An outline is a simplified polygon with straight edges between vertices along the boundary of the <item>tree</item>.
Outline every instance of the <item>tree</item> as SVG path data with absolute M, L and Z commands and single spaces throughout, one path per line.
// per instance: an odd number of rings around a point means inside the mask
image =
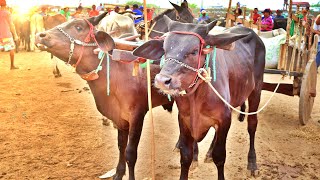
M 191 3 L 192 4 L 188 4 L 189 8 L 193 9 L 197 9 L 198 8 L 197 4 Z

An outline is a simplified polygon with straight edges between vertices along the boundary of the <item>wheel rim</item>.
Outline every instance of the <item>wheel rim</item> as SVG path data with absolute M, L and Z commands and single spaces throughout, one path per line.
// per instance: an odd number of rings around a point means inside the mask
M 308 120 L 310 119 L 316 93 L 317 74 L 316 67 L 316 63 L 314 60 L 310 60 L 307 64 L 302 80 L 302 83 L 300 91 L 299 110 L 299 119 L 301 124 L 303 125 L 307 124 Z

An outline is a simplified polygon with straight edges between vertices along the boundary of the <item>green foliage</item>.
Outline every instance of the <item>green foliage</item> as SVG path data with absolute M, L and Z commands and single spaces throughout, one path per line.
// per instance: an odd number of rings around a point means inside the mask
M 143 6 L 143 3 L 139 1 L 131 0 L 130 0 L 125 3 L 125 4 L 130 6 L 131 8 L 133 4 L 137 4 L 139 6 Z M 154 7 L 155 8 L 160 8 L 160 6 L 153 4 L 147 4 L 147 7 L 150 8 Z
M 187 5 L 189 6 L 189 8 L 193 9 L 197 9 L 198 8 L 197 4 L 191 3 Z
M 316 4 L 312 4 L 311 7 L 320 7 L 320 1 Z
M 139 6 L 143 5 L 143 3 L 139 1 L 129 0 L 131 1 L 128 1 L 124 4 L 131 6 L 134 4 L 138 4 Z

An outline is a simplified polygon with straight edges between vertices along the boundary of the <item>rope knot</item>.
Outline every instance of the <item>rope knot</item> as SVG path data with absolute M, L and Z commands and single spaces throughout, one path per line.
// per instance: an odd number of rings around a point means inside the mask
M 212 78 L 206 69 L 202 68 L 201 67 L 198 71 L 198 75 L 201 79 L 207 83 L 210 83 L 212 79 Z

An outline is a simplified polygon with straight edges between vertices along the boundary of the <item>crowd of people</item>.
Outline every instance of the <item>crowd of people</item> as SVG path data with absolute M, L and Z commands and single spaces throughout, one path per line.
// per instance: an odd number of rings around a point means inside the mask
M 143 11 L 143 6 L 139 6 L 135 3 L 131 8 L 127 5 L 121 10 L 119 6 L 115 6 L 114 9 L 105 9 L 103 5 L 100 2 L 99 6 L 93 5 L 89 8 L 84 8 L 80 3 L 73 13 L 71 13 L 69 7 L 62 7 L 59 13 L 65 16 L 67 20 L 74 18 L 80 18 L 98 16 L 101 12 L 108 11 L 110 15 L 116 13 L 124 12 L 128 13 L 132 13 L 135 17 L 134 22 L 136 24 L 144 20 Z M 13 22 L 11 13 L 8 10 L 6 4 L 6 0 L 0 0 L 0 7 L 1 5 L 0 14 L 0 50 L 5 51 L 9 51 L 11 63 L 11 69 L 19 69 L 14 64 L 14 58 L 15 42 L 18 38 Z M 270 9 L 264 9 L 260 14 L 258 8 L 254 8 L 254 10 L 250 14 L 250 18 L 253 24 L 259 25 L 261 27 L 261 31 L 271 31 L 273 28 L 275 19 L 281 19 L 285 18 L 282 14 L 284 10 L 277 9 L 274 14 Z M 320 19 L 317 15 L 314 25 L 310 25 L 307 18 L 309 9 L 308 8 L 301 11 L 303 24 L 306 29 L 307 29 L 307 33 L 310 33 L 312 28 L 314 34 L 320 34 Z M 203 23 L 201 22 L 209 23 L 211 20 L 206 10 L 204 9 L 200 9 L 198 20 L 198 23 Z M 242 10 L 239 1 L 233 11 L 234 15 L 237 17 L 242 15 Z M 38 13 L 43 16 L 47 15 L 48 7 L 41 7 Z M 317 56 L 317 66 L 320 66 L 320 50 Z

